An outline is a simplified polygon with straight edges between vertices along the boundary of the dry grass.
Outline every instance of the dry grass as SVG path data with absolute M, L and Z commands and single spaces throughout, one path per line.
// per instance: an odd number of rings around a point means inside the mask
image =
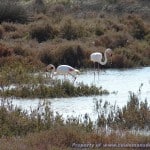
M 108 132 L 102 127 L 97 128 L 95 130 L 93 122 L 90 121 L 90 118 L 82 118 L 83 120 L 82 122 L 80 118 L 68 118 L 65 122 L 59 113 L 55 117 L 48 103 L 39 104 L 38 108 L 34 110 L 29 115 L 24 109 L 24 112 L 21 108 L 15 107 L 9 102 L 5 103 L 5 101 L 1 99 L 0 114 L 1 119 L 0 126 L 1 124 L 0 136 L 1 136 L 0 140 L 0 144 L 1 150 L 9 150 L 11 145 L 11 149 L 26 149 L 33 150 L 38 149 L 42 150 L 51 149 L 65 149 L 63 150 L 71 149 L 73 143 L 79 144 L 83 143 L 88 144 L 101 144 L 99 143 L 108 144 L 148 144 L 150 141 L 150 136 L 137 134 L 128 130 L 131 127 L 127 126 L 133 122 L 130 118 L 136 118 L 132 120 L 135 121 L 134 125 L 140 122 L 143 124 L 145 121 L 142 123 L 140 119 L 137 119 L 138 115 L 136 115 L 137 111 L 138 100 L 131 96 L 131 98 L 127 104 L 127 105 L 122 108 L 126 117 L 125 122 L 123 129 L 119 126 L 114 130 Z M 140 107 L 141 114 L 145 116 L 149 117 L 149 109 L 144 102 L 141 102 Z M 117 121 L 115 116 L 114 121 L 114 126 L 121 124 L 121 119 Z M 107 109 L 106 102 L 104 107 L 98 109 Z M 39 112 L 43 109 L 43 113 Z M 101 148 L 105 150 L 109 148 Z M 126 150 L 129 148 L 124 148 Z M 149 121 L 148 117 L 147 121 Z

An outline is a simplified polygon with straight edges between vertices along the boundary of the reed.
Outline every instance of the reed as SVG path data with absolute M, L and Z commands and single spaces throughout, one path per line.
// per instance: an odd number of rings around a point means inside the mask
M 131 129 L 131 127 L 135 127 L 136 129 L 141 128 L 141 129 L 148 125 L 149 125 L 149 116 L 150 109 L 146 101 L 139 103 L 139 99 L 136 94 L 131 93 L 130 98 L 126 105 L 122 108 L 110 107 L 110 103 L 106 102 L 102 106 L 102 101 L 97 103 L 96 108 L 98 115 L 99 125 L 95 129 L 95 124 L 91 121 L 90 117 L 86 115 L 82 117 L 68 117 L 65 121 L 62 116 L 63 115 L 58 114 L 54 115 L 50 103 L 46 101 L 46 100 L 39 104 L 37 108 L 30 111 L 30 113 L 23 109 L 13 105 L 11 101 L 6 99 L 1 98 L 0 111 L 0 126 L 1 124 L 0 133 L 0 146 L 2 150 L 5 149 L 5 150 L 9 149 L 11 144 L 12 149 L 18 149 L 23 147 L 26 149 L 48 149 L 46 148 L 55 149 L 65 149 L 63 150 L 71 149 L 72 143 L 86 143 L 97 144 L 101 143 L 106 144 L 146 144 L 150 142 L 150 137 L 146 135 L 135 134 Z M 105 127 L 104 118 L 106 118 L 106 122 L 111 129 L 108 133 L 103 127 Z M 107 112 L 111 114 L 107 119 L 105 114 Z M 126 150 L 129 148 L 115 148 L 118 149 L 122 149 Z M 141 117 L 144 119 L 142 123 Z M 109 148 L 101 148 L 105 150 Z

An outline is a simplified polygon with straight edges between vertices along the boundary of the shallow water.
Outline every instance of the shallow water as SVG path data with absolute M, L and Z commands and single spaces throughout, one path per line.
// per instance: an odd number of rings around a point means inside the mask
M 120 70 L 116 69 L 110 69 L 104 70 L 99 72 L 98 76 L 98 71 L 90 70 L 84 71 L 78 76 L 76 81 L 75 84 L 82 82 L 89 85 L 93 84 L 104 89 L 108 90 L 111 94 L 107 95 L 97 96 L 82 97 L 64 98 L 58 98 L 48 99 L 51 103 L 52 110 L 55 112 L 58 112 L 64 116 L 62 117 L 72 116 L 76 117 L 77 116 L 83 116 L 86 112 L 93 119 L 97 118 L 97 117 L 94 111 L 95 102 L 96 98 L 98 100 L 102 99 L 104 101 L 108 100 L 107 101 L 111 103 L 113 105 L 115 104 L 121 107 L 125 105 L 129 99 L 129 91 L 131 91 L 139 95 L 142 101 L 143 100 L 147 99 L 149 104 L 150 102 L 150 67 L 143 67 L 145 68 L 129 69 Z M 13 100 L 13 104 L 21 107 L 28 110 L 31 108 L 37 108 L 38 103 L 43 100 L 36 99 L 32 100 L 28 99 L 23 99 L 19 100 Z M 73 80 L 72 77 L 67 77 L 71 80 Z M 139 92 L 139 91 L 140 85 L 141 87 L 141 92 Z M 94 77 L 94 73 L 95 71 L 95 75 Z M 142 83 L 143 85 L 142 87 L 141 85 Z

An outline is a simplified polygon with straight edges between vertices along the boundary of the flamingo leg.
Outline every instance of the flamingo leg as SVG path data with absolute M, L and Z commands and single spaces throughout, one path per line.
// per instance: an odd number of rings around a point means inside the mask
M 98 65 L 98 80 L 99 78 L 99 73 L 100 69 L 99 66 L 99 62 Z
M 64 75 L 64 80 L 66 80 L 66 75 Z
M 94 63 L 94 82 L 95 80 L 95 61 Z

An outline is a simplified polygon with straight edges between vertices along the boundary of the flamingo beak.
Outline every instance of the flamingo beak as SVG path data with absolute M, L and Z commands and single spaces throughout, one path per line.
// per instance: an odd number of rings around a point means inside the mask
M 110 53 L 109 56 L 112 57 L 112 53 Z

